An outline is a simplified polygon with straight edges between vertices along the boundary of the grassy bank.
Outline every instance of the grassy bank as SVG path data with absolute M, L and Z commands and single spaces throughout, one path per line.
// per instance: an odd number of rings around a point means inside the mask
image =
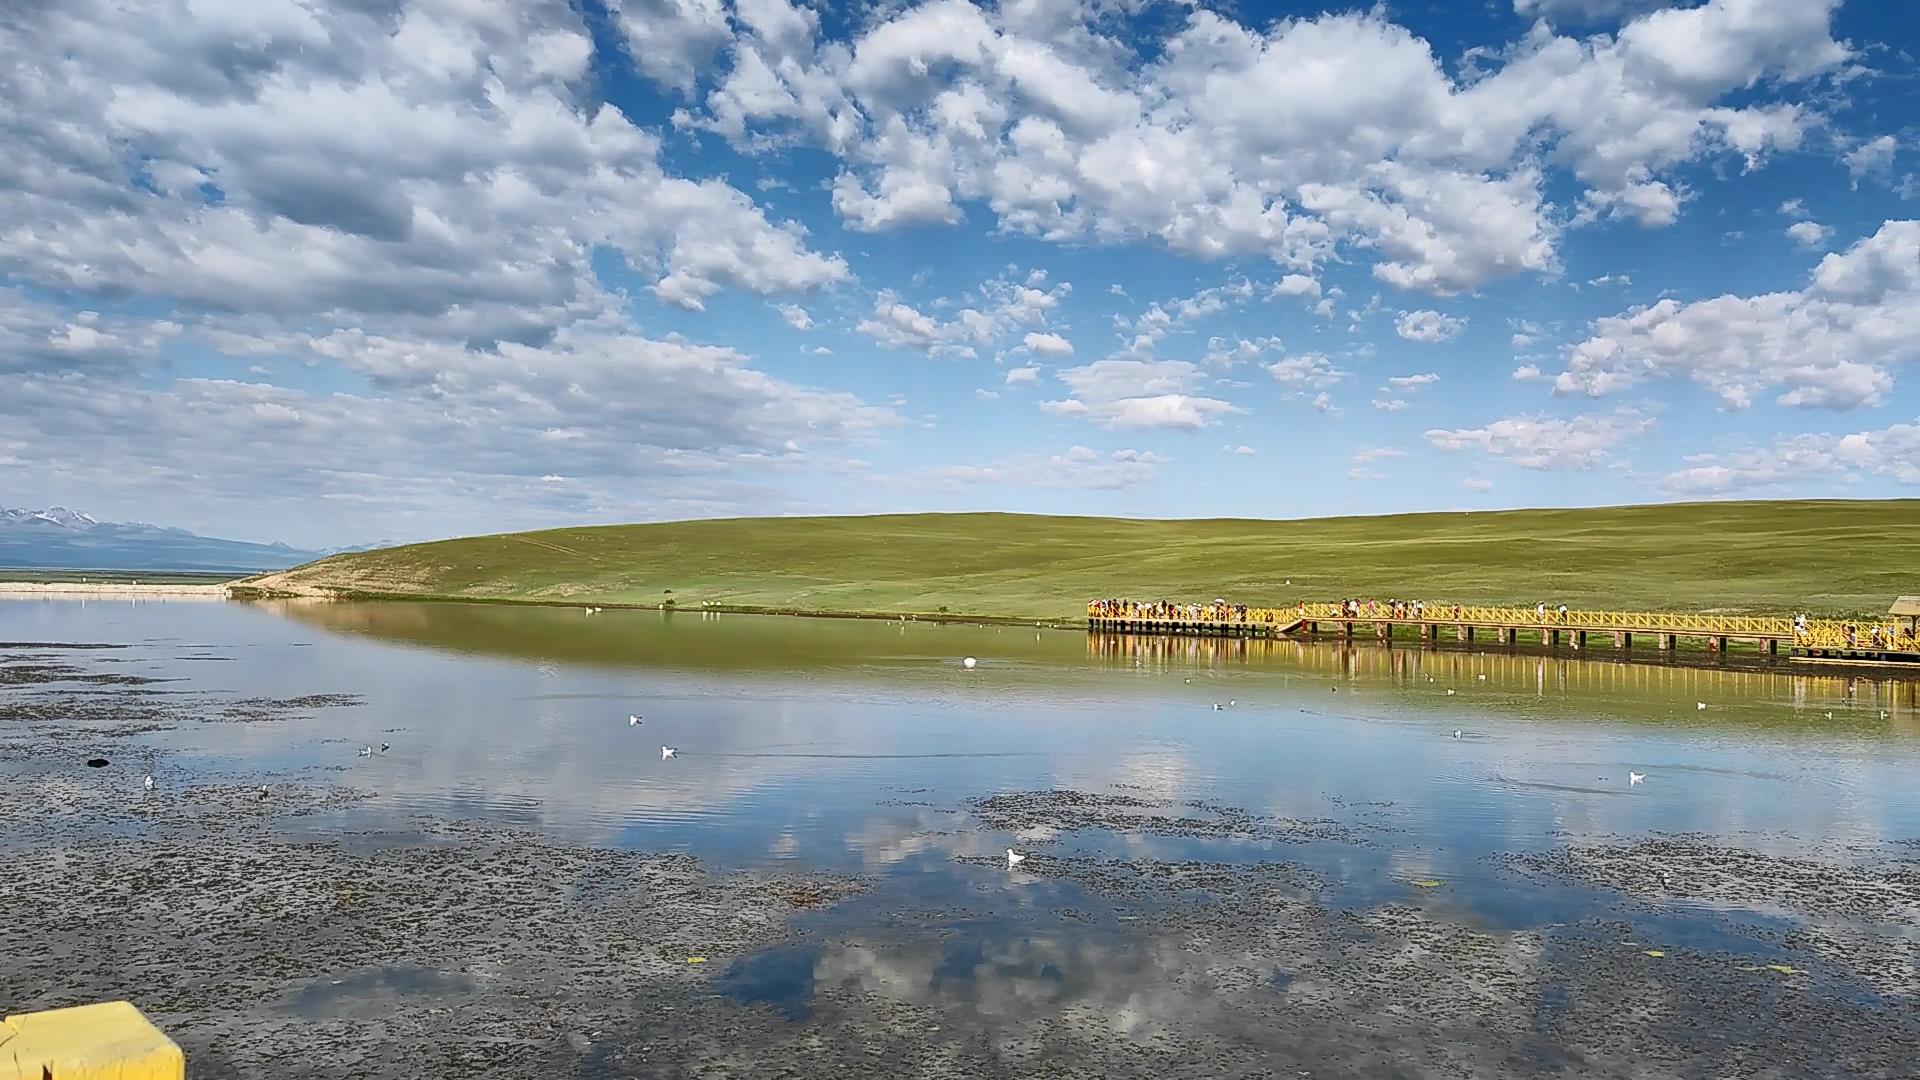
M 791 612 L 920 612 L 1032 618 L 1079 618 L 1088 596 L 1230 597 L 1253 604 L 1356 595 L 1477 603 L 1566 603 L 1575 607 L 1843 613 L 1883 612 L 1894 594 L 1920 592 L 1920 500 L 1755 502 L 1278 521 L 1238 520 L 1153 521 L 991 514 L 739 519 L 568 529 L 478 537 L 342 555 L 253 580 L 264 589 L 296 593 L 340 592 L 412 597 L 697 607 L 704 602 Z

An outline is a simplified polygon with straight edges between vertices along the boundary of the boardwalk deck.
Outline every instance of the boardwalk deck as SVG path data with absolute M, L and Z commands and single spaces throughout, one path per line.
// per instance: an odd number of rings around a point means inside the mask
M 1785 654 L 1797 661 L 1920 666 L 1920 639 L 1897 624 L 1856 625 L 1845 621 L 1704 613 L 1582 611 L 1453 605 L 1422 606 L 1362 604 L 1356 612 L 1336 603 L 1310 603 L 1275 609 L 1222 608 L 1217 605 L 1176 605 L 1172 614 L 1163 612 L 1167 605 L 1108 604 L 1089 604 L 1089 629 L 1109 632 L 1240 637 L 1319 636 L 1330 634 L 1344 639 L 1373 638 L 1388 646 L 1409 633 L 1425 646 L 1449 639 L 1462 646 L 1534 644 L 1583 650 L 1600 643 L 1623 653 L 1634 648 L 1636 638 L 1651 638 L 1660 652 L 1671 652 L 1684 642 L 1701 642 L 1709 652 L 1725 654 L 1734 643 L 1750 643 L 1769 656 Z

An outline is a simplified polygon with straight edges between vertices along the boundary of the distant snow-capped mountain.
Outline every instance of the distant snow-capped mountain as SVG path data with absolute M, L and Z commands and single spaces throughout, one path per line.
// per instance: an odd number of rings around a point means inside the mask
M 0 508 L 0 567 L 94 569 L 104 570 L 251 571 L 283 569 L 322 557 L 318 552 L 300 550 L 281 543 L 263 544 L 199 536 L 186 530 L 139 523 L 106 522 L 81 512 L 57 506 L 39 510 Z

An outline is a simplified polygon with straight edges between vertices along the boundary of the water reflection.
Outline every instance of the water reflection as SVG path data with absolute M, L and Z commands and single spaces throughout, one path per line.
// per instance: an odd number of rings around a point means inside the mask
M 1062 853 L 1157 859 L 1291 860 L 1311 868 L 1352 903 L 1412 895 L 1409 879 L 1448 881 L 1450 901 L 1500 920 L 1516 901 L 1484 868 L 1491 855 L 1665 831 L 1697 832 L 1780 853 L 1920 836 L 1920 797 L 1909 780 L 1920 757 L 1915 683 L 1793 670 L 1633 665 L 1597 658 L 1234 639 L 1098 636 L 997 627 L 435 604 L 116 605 L 0 604 L 0 641 L 113 641 L 115 670 L 170 679 L 170 695 L 223 697 L 362 694 L 363 706 L 320 710 L 283 724 L 202 724 L 152 736 L 191 766 L 213 772 L 315 776 L 377 794 L 375 799 L 301 820 L 313 832 L 406 827 L 416 814 L 478 816 L 598 844 L 691 851 L 722 866 L 779 863 L 913 875 L 960 856 L 994 855 L 1013 842 Z M 968 801 L 1002 791 L 1121 791 L 1177 818 L 1190 799 L 1243 808 L 1255 815 L 1336 825 L 1348 841 L 1268 843 L 1068 828 L 1042 821 L 1011 833 L 979 828 Z M 385 742 L 392 752 L 358 760 L 355 747 Z M 681 749 L 671 763 L 658 760 L 661 743 Z

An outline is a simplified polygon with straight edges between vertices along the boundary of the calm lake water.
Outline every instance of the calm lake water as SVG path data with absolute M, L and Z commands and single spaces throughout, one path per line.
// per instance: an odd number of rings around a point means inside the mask
M 119 643 L 114 670 L 174 680 L 166 689 L 278 697 L 351 692 L 366 703 L 280 724 L 195 726 L 163 736 L 188 768 L 245 773 L 336 769 L 380 795 L 326 824 L 362 827 L 420 811 L 506 820 L 584 842 L 691 852 L 729 865 L 791 860 L 825 868 L 921 870 L 965 849 L 995 854 L 1015 836 L 925 837 L 967 799 L 1007 791 L 1120 789 L 1295 818 L 1392 827 L 1366 864 L 1315 868 L 1372 893 L 1407 875 L 1467 879 L 1482 855 L 1663 831 L 1735 838 L 1767 848 L 1920 837 L 1920 683 L 1775 670 L 1635 665 L 1547 656 L 1201 639 L 1116 638 L 1025 628 L 469 605 L 0 601 L 0 641 Z M 1152 838 L 1152 848 L 1210 847 L 1208 857 L 1264 857 L 1259 845 Z M 1059 844 L 1101 845 L 1114 837 L 1034 837 Z M 385 740 L 394 750 L 368 761 L 353 751 Z
M 365 701 L 276 723 L 190 725 L 143 737 L 168 750 L 163 767 L 200 776 L 295 777 L 346 783 L 376 796 L 285 826 L 320 834 L 403 831 L 424 817 L 490 819 L 585 844 L 692 853 L 711 865 L 863 873 L 879 889 L 821 917 L 845 925 L 910 902 L 933 905 L 1006 887 L 1006 868 L 983 862 L 1011 845 L 1034 853 L 1235 863 L 1285 859 L 1326 881 L 1325 901 L 1358 909 L 1416 898 L 1480 927 L 1516 929 L 1605 916 L 1612 898 L 1596 890 L 1521 882 L 1493 870 L 1496 857 L 1680 832 L 1779 856 L 1920 837 L 1920 687 L 1912 681 L 1787 669 L 1655 666 L 1529 654 L 1196 639 L 1115 638 L 1030 628 L 443 604 L 130 602 L 0 601 L 0 642 L 96 642 L 131 646 L 88 660 L 120 672 L 174 680 L 160 689 L 256 698 L 353 693 Z M 1206 804 L 1324 825 L 1336 839 L 1188 836 L 1106 829 L 998 831 L 969 824 L 969 799 L 1060 789 Z M 816 961 L 805 949 L 764 955 L 726 974 L 740 998 L 803 1007 Z M 1720 912 L 1678 904 L 1635 917 L 1667 943 L 1753 952 Z M 1001 913 L 1021 929 L 974 927 L 976 935 L 1073 933 L 1014 903 Z M 385 741 L 392 751 L 362 760 L 356 748 Z M 1738 916 L 1763 927 L 1776 916 L 1756 910 Z M 139 741 L 115 746 L 122 758 L 142 753 Z

